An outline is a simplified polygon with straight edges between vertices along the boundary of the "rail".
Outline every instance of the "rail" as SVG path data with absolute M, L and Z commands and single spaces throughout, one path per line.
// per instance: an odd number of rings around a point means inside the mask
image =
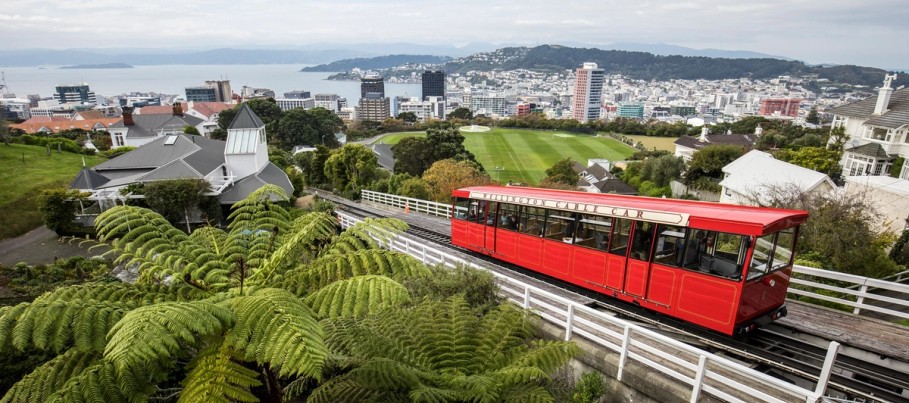
M 503 294 L 512 302 L 527 309 L 531 309 L 548 322 L 564 329 L 566 340 L 579 336 L 618 355 L 619 363 L 616 378 L 621 381 L 629 363 L 634 362 L 661 373 L 691 388 L 690 401 L 695 402 L 705 393 L 728 402 L 764 401 L 769 402 L 820 402 L 827 387 L 827 377 L 833 365 L 839 346 L 837 342 L 831 342 L 820 379 L 815 390 L 809 390 L 751 369 L 744 365 L 688 345 L 629 322 L 622 320 L 512 278 L 490 271 L 496 279 Z M 483 270 L 488 269 L 404 235 L 397 235 L 383 247 L 408 254 L 427 264 L 452 267 L 463 265 Z M 339 210 L 338 215 L 342 227 L 347 228 L 363 220 Z
M 896 282 L 847 274 L 829 270 L 818 269 L 796 264 L 793 269 L 795 275 L 791 282 L 800 287 L 789 287 L 789 295 L 827 302 L 852 309 L 853 314 L 858 314 L 873 312 L 879 315 L 888 315 L 896 318 L 909 319 L 909 286 L 898 282 L 909 276 L 905 272 L 896 274 Z M 396 195 L 365 190 L 360 194 L 363 200 L 445 218 L 450 218 L 451 205 Z M 845 286 L 839 286 L 843 283 L 850 284 Z

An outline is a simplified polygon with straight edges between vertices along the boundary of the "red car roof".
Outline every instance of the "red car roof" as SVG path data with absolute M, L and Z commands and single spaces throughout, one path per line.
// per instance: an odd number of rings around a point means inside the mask
M 803 223 L 808 219 L 807 211 L 744 206 L 721 203 L 663 198 L 594 193 L 525 187 L 477 186 L 458 189 L 453 192 L 454 197 L 467 197 L 568 211 L 594 212 L 598 214 L 634 218 L 711 230 L 749 235 L 762 235 L 771 233 Z

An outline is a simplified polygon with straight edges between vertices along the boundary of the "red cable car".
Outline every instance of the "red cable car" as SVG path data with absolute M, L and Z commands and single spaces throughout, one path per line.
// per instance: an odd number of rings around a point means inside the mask
M 451 225 L 452 243 L 619 299 L 729 335 L 742 335 L 786 314 L 785 300 L 792 270 L 793 254 L 800 224 L 807 220 L 808 212 L 684 200 L 602 194 L 521 187 L 478 186 L 455 190 Z

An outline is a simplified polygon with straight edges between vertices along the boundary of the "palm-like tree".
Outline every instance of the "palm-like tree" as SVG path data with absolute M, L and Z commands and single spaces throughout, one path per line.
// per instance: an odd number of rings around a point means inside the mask
M 99 237 L 120 253 L 117 262 L 138 270 L 139 279 L 135 284 L 101 283 L 60 288 L 29 303 L 0 308 L 0 352 L 33 349 L 59 354 L 16 383 L 3 398 L 3 402 L 64 401 L 142 401 L 152 397 L 178 396 L 182 402 L 282 400 L 281 382 L 297 379 L 320 381 L 330 352 L 319 320 L 364 317 L 367 313 L 408 302 L 409 294 L 395 279 L 429 274 L 426 268 L 408 256 L 379 249 L 367 229 L 375 233 L 394 233 L 406 227 L 398 220 L 376 220 L 336 235 L 335 218 L 323 213 L 311 213 L 292 220 L 288 211 L 273 201 L 287 199 L 281 188 L 266 186 L 234 206 L 228 231 L 205 227 L 188 235 L 170 225 L 163 217 L 146 209 L 122 206 L 106 211 L 95 221 Z

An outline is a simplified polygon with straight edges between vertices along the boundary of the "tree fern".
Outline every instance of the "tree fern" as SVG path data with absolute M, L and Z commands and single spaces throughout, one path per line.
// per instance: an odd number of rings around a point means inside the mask
M 392 218 L 368 218 L 350 227 L 349 227 L 340 235 L 333 239 L 326 249 L 322 254 L 324 256 L 343 254 L 365 249 L 373 249 L 383 245 L 388 245 L 396 235 L 405 231 L 409 226 L 401 220 Z
M 100 402 L 111 403 L 145 401 L 147 395 L 153 391 L 153 382 L 161 379 L 156 379 L 144 368 L 137 368 L 131 377 L 122 376 L 112 363 L 104 360 L 99 360 L 66 381 L 63 386 L 56 390 L 47 398 L 46 402 L 51 403 L 86 402 Z
M 316 311 L 318 317 L 323 318 L 348 317 L 361 318 L 369 313 L 410 302 L 410 297 L 407 289 L 395 281 L 383 276 L 365 275 L 335 282 L 311 294 L 305 299 L 306 303 Z
M 75 350 L 70 350 L 64 354 L 60 355 L 35 369 L 32 373 L 24 377 L 13 386 L 6 394 L 0 403 L 26 403 L 46 401 L 51 394 L 63 387 L 67 380 L 79 374 L 85 369 L 97 363 L 100 359 L 100 354 L 82 352 Z
M 228 343 L 242 354 L 242 359 L 268 365 L 277 370 L 279 377 L 304 375 L 315 378 L 321 378 L 321 372 L 328 353 L 323 338 L 322 328 L 315 319 L 312 311 L 295 296 L 286 291 L 278 289 L 261 289 L 248 296 L 230 299 L 230 305 L 237 318 L 236 324 L 228 335 Z
M 233 322 L 233 316 L 228 308 L 203 301 L 167 302 L 138 308 L 126 314 L 110 331 L 108 335 L 109 341 L 104 351 L 105 360 L 112 362 L 119 371 L 132 370 L 173 355 L 187 345 L 194 345 L 200 337 L 219 334 Z
M 282 287 L 302 296 L 328 285 L 336 281 L 362 275 L 382 275 L 399 281 L 408 278 L 430 275 L 430 270 L 424 265 L 410 256 L 402 253 L 380 249 L 367 249 L 344 254 L 324 256 L 308 264 L 300 266 L 284 274 L 282 278 L 276 278 L 271 283 Z
M 314 258 L 318 252 L 310 248 L 327 241 L 335 234 L 336 222 L 334 218 L 326 213 L 313 213 L 299 217 L 295 220 L 290 232 L 281 239 L 281 244 L 264 260 L 262 265 L 252 279 L 259 275 L 266 278 L 274 271 L 282 267 L 293 266 L 300 262 L 300 258 L 304 257 L 308 260 Z
M 258 386 L 262 383 L 257 379 L 258 373 L 232 360 L 234 355 L 229 346 L 219 338 L 217 342 L 202 350 L 189 365 L 189 371 L 183 383 L 184 388 L 180 394 L 179 402 L 255 402 L 259 400 L 250 392 L 250 387 Z

